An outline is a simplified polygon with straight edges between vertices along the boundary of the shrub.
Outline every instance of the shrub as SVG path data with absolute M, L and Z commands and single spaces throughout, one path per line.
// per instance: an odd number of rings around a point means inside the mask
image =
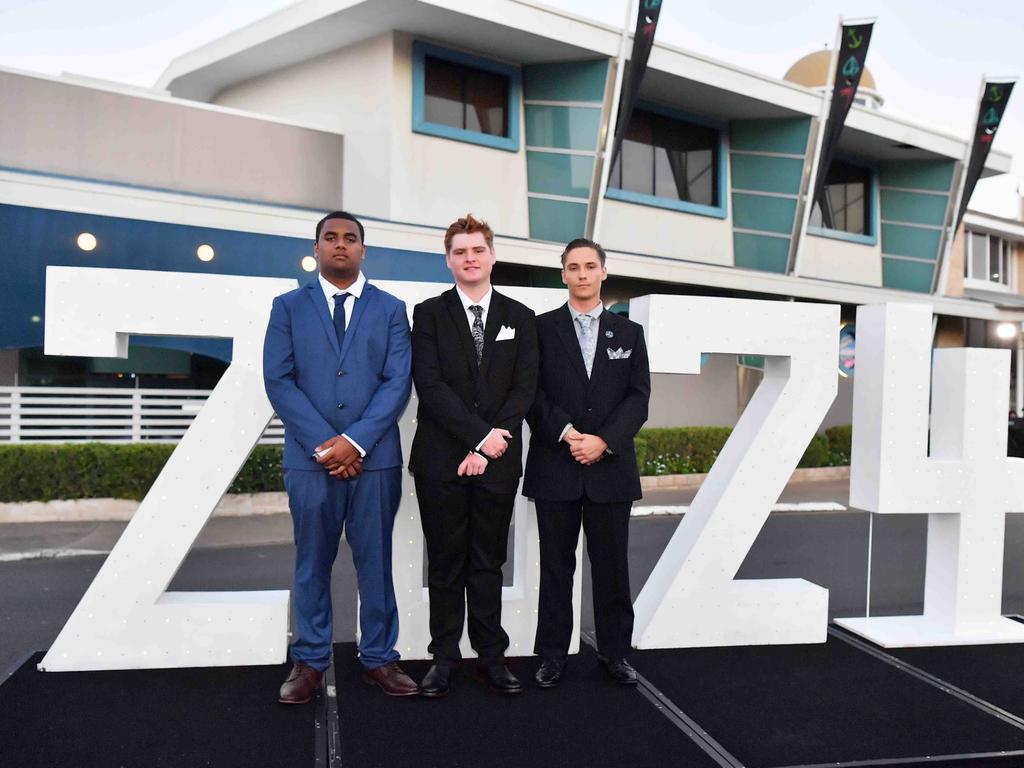
M 85 443 L 81 444 L 16 444 L 0 445 L 0 502 L 47 501 L 56 499 L 109 498 L 141 500 L 145 495 L 168 459 L 175 446 L 166 444 L 123 444 Z M 234 493 L 283 490 L 281 474 L 281 446 L 256 446 L 229 490 Z
M 829 466 L 846 466 L 850 464 L 852 437 L 852 424 L 834 426 L 825 430 L 825 435 L 829 443 Z
M 676 465 L 689 467 L 688 472 L 697 473 L 707 473 L 715 461 L 731 432 L 730 427 L 701 427 L 659 428 L 642 429 L 638 436 L 644 447 L 643 460 L 638 452 L 638 463 L 642 474 L 673 474 L 669 472 L 645 472 L 645 468 L 659 461 L 667 466 L 672 462 Z
M 807 468 L 827 466 L 829 461 L 829 443 L 825 435 L 815 433 L 798 463 L 798 468 Z

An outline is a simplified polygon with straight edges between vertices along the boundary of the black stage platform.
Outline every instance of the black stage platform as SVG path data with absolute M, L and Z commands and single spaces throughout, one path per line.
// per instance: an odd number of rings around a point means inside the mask
M 326 763 L 326 713 L 323 699 L 311 706 L 288 708 L 276 703 L 276 692 L 287 673 L 288 666 L 212 668 L 103 672 L 40 673 L 35 669 L 43 654 L 33 654 L 0 685 L 0 765 L 4 768 L 231 768 L 309 768 Z
M 528 689 L 519 696 L 497 696 L 473 678 L 471 662 L 455 678 L 453 692 L 444 700 L 392 699 L 362 682 L 353 643 L 335 645 L 335 667 L 323 696 L 307 707 L 278 706 L 275 693 L 286 672 L 285 666 L 97 673 L 38 673 L 39 653 L 20 666 L 0 687 L 0 767 L 99 766 L 370 768 L 579 768 L 597 766 L 640 768 L 852 768 L 856 766 L 1024 766 L 1024 644 L 885 651 L 833 626 L 823 645 L 635 651 L 632 659 L 642 678 L 636 689 L 617 687 L 605 678 L 589 645 L 570 661 L 564 683 L 554 690 Z M 510 659 L 512 670 L 529 684 L 536 659 Z M 426 673 L 427 662 L 405 662 L 405 668 L 417 678 Z

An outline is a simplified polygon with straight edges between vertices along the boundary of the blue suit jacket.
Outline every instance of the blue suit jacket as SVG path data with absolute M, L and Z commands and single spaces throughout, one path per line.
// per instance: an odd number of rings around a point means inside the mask
M 264 345 L 264 377 L 267 396 L 285 426 L 284 469 L 323 470 L 311 457 L 315 447 L 338 434 L 347 434 L 365 450 L 364 471 L 402 466 L 398 421 L 407 403 L 411 387 L 411 359 L 410 332 L 405 303 L 367 282 L 360 298 L 356 299 L 341 350 L 338 343 L 328 304 L 317 279 L 306 285 L 274 299 Z

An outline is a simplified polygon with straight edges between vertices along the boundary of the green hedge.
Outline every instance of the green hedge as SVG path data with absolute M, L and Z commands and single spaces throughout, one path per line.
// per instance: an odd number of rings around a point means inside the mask
M 731 433 L 731 428 L 723 427 L 643 428 L 635 440 L 638 464 L 641 474 L 646 476 L 672 474 L 707 473 Z M 832 427 L 823 434 L 815 434 L 797 465 L 802 468 L 845 465 L 849 463 L 850 425 Z
M 829 455 L 829 466 L 845 466 L 850 464 L 852 436 L 852 424 L 838 425 L 825 430 L 825 435 L 828 441 Z
M 36 444 L 0 446 L 0 502 L 43 501 L 58 499 L 99 498 L 142 499 L 168 459 L 175 446 L 164 444 L 120 444 L 87 443 L 83 444 Z M 233 494 L 283 490 L 281 471 L 281 447 L 257 445 L 230 489 Z
M 83 444 L 0 444 L 0 502 L 45 501 L 60 499 L 101 498 L 142 499 L 168 459 L 175 446 L 163 444 L 120 444 L 87 443 Z M 644 428 L 635 439 L 637 461 L 642 475 L 707 473 L 732 431 L 727 427 Z M 230 487 L 231 494 L 282 491 L 282 449 L 278 446 L 257 446 Z M 798 467 L 842 466 L 850 463 L 851 425 L 839 425 L 813 437 L 799 463 Z

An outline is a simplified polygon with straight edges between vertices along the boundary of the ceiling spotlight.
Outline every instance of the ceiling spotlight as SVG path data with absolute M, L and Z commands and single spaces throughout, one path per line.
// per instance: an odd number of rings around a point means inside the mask
M 209 244 L 203 244 L 198 247 L 196 252 L 197 256 L 201 261 L 206 262 L 212 261 L 215 255 L 214 249 Z
M 311 272 L 315 271 L 317 267 L 317 263 L 315 258 L 311 256 L 305 256 L 301 261 L 301 266 L 303 270 L 307 272 Z
M 1017 334 L 1017 326 L 1013 323 L 1005 322 L 1007 323 L 1000 323 L 996 329 L 996 333 L 999 338 L 1006 340 L 1014 338 Z
M 79 234 L 76 241 L 79 248 L 84 251 L 88 252 L 94 250 L 97 245 L 97 240 L 95 236 L 87 231 Z

